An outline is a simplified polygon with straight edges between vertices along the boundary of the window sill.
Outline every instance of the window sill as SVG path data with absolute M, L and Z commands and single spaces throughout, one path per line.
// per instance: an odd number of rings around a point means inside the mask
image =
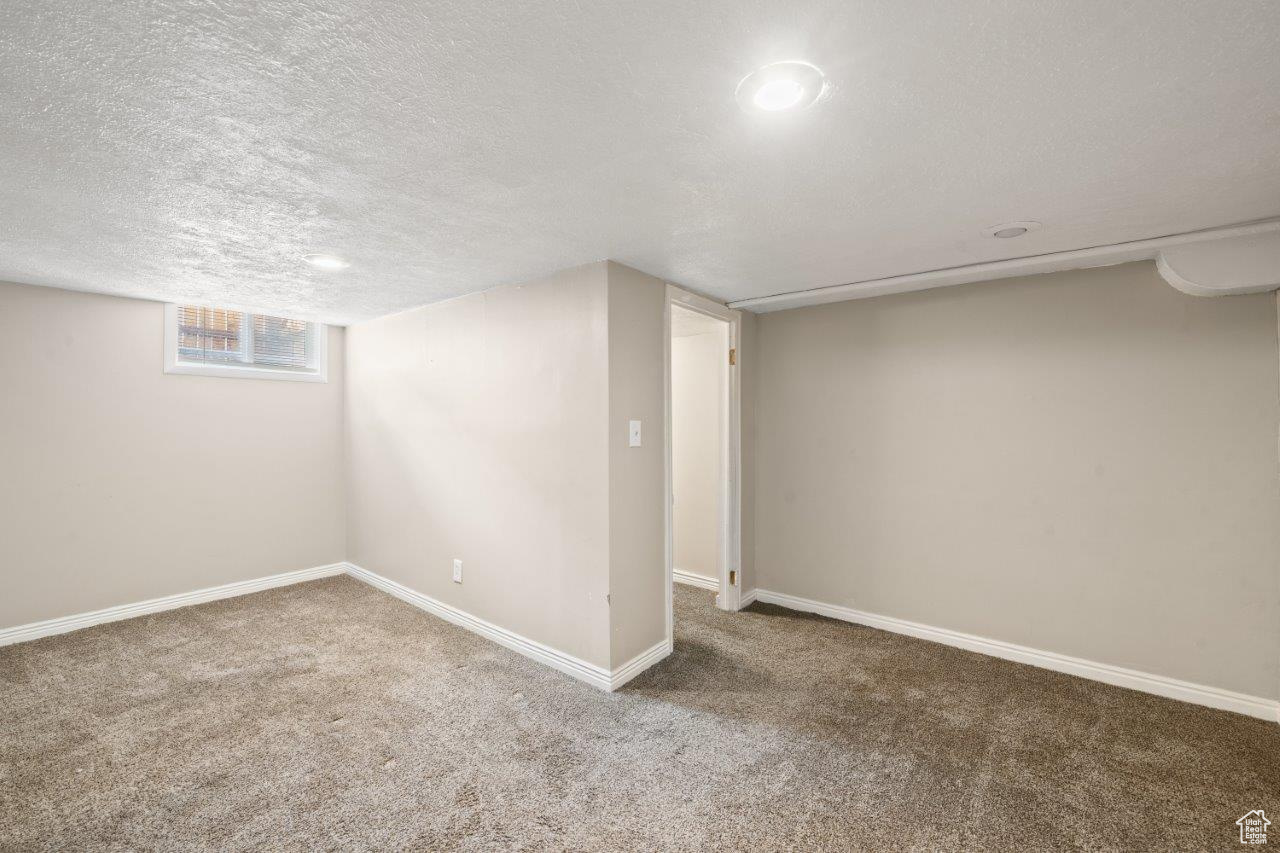
M 203 364 L 179 362 L 175 364 L 166 364 L 164 372 L 170 374 L 196 375 L 226 378 L 257 379 L 327 383 L 326 371 L 296 371 L 265 368 L 248 365 L 244 366 Z

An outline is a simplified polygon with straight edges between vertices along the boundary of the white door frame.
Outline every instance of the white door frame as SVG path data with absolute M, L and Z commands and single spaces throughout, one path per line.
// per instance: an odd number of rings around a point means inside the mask
M 673 581 L 673 516 L 671 311 L 673 304 L 727 323 L 728 347 L 723 356 L 728 367 L 724 375 L 722 406 L 726 413 L 721 444 L 719 523 L 717 555 L 719 586 L 716 605 L 723 610 L 738 611 L 741 605 L 741 531 L 740 382 L 738 366 L 729 364 L 729 350 L 735 351 L 741 364 L 740 348 L 742 321 L 741 312 L 668 283 L 664 310 L 665 488 L 665 537 L 667 637 L 673 639 L 672 585 Z

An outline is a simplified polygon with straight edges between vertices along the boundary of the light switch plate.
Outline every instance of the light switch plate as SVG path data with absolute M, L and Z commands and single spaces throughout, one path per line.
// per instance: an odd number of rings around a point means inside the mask
M 461 559 L 454 559 L 453 562 L 453 577 L 452 575 L 453 582 L 461 584 L 463 577 L 462 579 L 463 564 Z
M 629 447 L 641 447 L 641 420 L 631 420 L 629 423 Z

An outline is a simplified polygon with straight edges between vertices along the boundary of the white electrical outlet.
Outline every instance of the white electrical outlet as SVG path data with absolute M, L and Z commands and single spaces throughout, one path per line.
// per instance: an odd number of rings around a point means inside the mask
M 463 564 L 461 559 L 453 559 L 453 574 L 452 576 L 453 582 L 461 584 L 463 581 Z

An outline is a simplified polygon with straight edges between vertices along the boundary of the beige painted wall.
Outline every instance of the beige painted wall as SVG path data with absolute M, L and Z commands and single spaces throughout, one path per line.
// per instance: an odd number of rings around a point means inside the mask
M 609 467 L 609 570 L 611 609 L 611 664 L 615 668 L 666 640 L 665 493 L 665 417 L 664 343 L 665 282 L 620 264 L 607 263 L 608 289 L 609 418 L 608 427 Z M 642 420 L 642 446 L 629 447 L 629 420 Z
M 348 328 L 348 536 L 350 561 L 480 618 L 593 664 L 610 669 L 664 637 L 662 514 L 662 283 L 623 267 L 603 261 L 522 285 L 498 288 Z M 643 420 L 643 447 L 628 448 L 628 421 Z M 451 582 L 452 559 L 464 560 L 464 583 Z
M 608 331 L 606 266 L 600 262 L 523 285 L 493 289 L 347 328 L 347 462 L 349 559 L 354 563 L 523 636 L 600 666 L 609 666 L 609 554 Z M 464 583 L 451 582 L 452 560 L 464 560 Z
M 0 627 L 9 627 L 343 560 L 345 551 L 341 477 L 343 372 L 341 328 L 330 329 L 328 384 L 163 374 L 163 304 L 0 282 L 0 470 L 6 487 L 0 490 L 0 562 L 4 591 L 0 598 Z
M 672 337 L 672 441 L 673 505 L 673 567 L 712 580 L 718 580 L 717 555 L 719 544 L 719 485 L 723 430 L 722 393 L 722 365 L 726 365 L 724 332 L 710 332 Z
M 1275 297 L 1268 295 L 1206 299 L 1174 292 L 1147 262 L 760 314 L 757 420 L 756 565 L 758 587 L 1264 697 L 1280 697 L 1280 485 L 1277 478 L 1280 371 Z

